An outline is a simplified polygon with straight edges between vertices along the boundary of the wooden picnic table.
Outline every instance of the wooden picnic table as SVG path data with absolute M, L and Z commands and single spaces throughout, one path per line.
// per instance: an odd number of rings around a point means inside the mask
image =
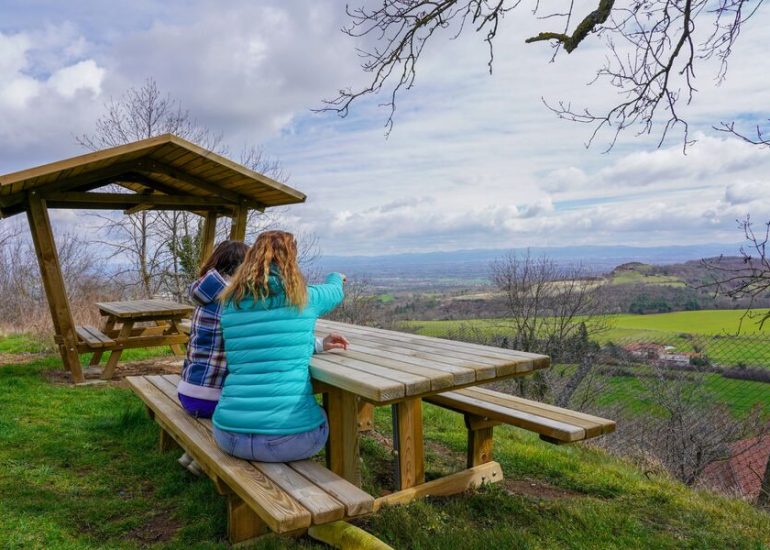
M 548 356 L 354 325 L 318 320 L 316 328 L 318 337 L 334 331 L 347 336 L 351 343 L 347 350 L 315 355 L 311 361 L 311 373 L 317 388 L 324 392 L 330 430 L 327 460 L 331 471 L 360 486 L 359 427 L 359 414 L 365 417 L 367 407 L 383 405 L 392 405 L 394 447 L 397 457 L 397 492 L 384 498 L 394 502 L 410 500 L 424 494 L 450 494 L 462 491 L 474 481 L 474 476 L 502 476 L 498 464 L 491 461 L 487 467 L 472 468 L 445 478 L 425 483 L 425 472 L 422 407 L 423 397 L 518 376 L 523 376 L 551 365 Z
M 98 365 L 104 352 L 111 351 L 110 355 L 102 373 L 102 378 L 111 378 L 115 368 L 124 349 L 169 345 L 174 353 L 178 355 L 184 352 L 183 346 L 188 340 L 188 336 L 182 329 L 182 320 L 190 316 L 194 309 L 191 305 L 171 301 L 150 299 L 146 300 L 107 302 L 100 302 L 96 304 L 105 320 L 101 329 L 90 327 L 77 327 L 77 333 L 80 339 L 79 351 L 94 351 L 93 357 L 90 362 L 90 366 Z M 143 322 L 146 326 L 135 326 Z

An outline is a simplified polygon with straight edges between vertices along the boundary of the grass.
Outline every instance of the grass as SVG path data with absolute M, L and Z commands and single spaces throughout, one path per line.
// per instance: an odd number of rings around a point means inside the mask
M 50 373 L 62 367 L 55 356 L 37 356 L 27 364 L 0 365 L 0 494 L 0 547 L 11 549 L 139 549 L 225 549 L 225 500 L 217 495 L 208 479 L 194 478 L 176 464 L 177 453 L 157 452 L 158 427 L 147 417 L 139 400 L 120 384 L 75 387 L 51 382 Z M 407 506 L 388 508 L 359 524 L 396 548 L 430 549 L 545 548 L 770 548 L 770 515 L 737 501 L 690 489 L 665 477 L 648 477 L 628 463 L 586 446 L 553 447 L 515 429 L 497 428 L 495 455 L 506 475 L 506 482 L 467 495 L 430 499 Z M 464 429 L 460 416 L 428 405 L 424 410 L 429 478 L 463 467 Z M 391 428 L 388 408 L 376 410 L 377 437 L 363 438 L 365 487 L 379 495 L 392 475 L 387 437 Z M 254 548 L 322 548 L 308 539 L 267 536 Z M 0 340 L 0 349 L 18 352 L 20 344 Z
M 656 275 L 649 275 L 635 271 L 623 271 L 612 276 L 610 283 L 614 285 L 635 284 L 655 285 L 677 287 L 687 287 L 686 283 L 676 276 Z

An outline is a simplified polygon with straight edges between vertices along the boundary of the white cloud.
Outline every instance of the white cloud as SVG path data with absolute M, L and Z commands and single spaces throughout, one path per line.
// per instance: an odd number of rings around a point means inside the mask
M 92 96 L 99 96 L 101 92 L 101 88 L 105 73 L 105 70 L 97 65 L 94 60 L 90 59 L 59 69 L 51 75 L 47 83 L 62 96 L 66 98 L 71 98 L 79 91 L 86 91 L 90 92 Z
M 103 102 L 152 77 L 204 124 L 223 134 L 232 151 L 264 141 L 268 153 L 277 154 L 291 175 L 290 184 L 309 194 L 307 204 L 291 207 L 286 220 L 298 229 L 316 232 L 326 253 L 368 253 L 461 248 L 579 244 L 651 244 L 736 240 L 734 220 L 750 211 L 757 216 L 770 215 L 770 207 L 758 191 L 770 172 L 770 154 L 712 132 L 711 125 L 763 109 L 768 82 L 767 71 L 757 70 L 767 60 L 761 45 L 768 16 L 758 13 L 741 37 L 727 83 L 717 90 L 704 70 L 694 104 L 686 109 L 699 142 L 684 156 L 676 139 L 658 151 L 654 137 L 625 135 L 610 154 L 582 147 L 591 129 L 559 120 L 542 106 L 541 100 L 573 99 L 596 108 L 617 99 L 614 90 L 600 84 L 586 88 L 604 54 L 596 38 L 549 64 L 552 51 L 546 44 L 522 45 L 534 21 L 522 11 L 504 21 L 499 32 L 493 76 L 487 73 L 487 49 L 481 35 L 471 34 L 454 41 L 440 40 L 426 49 L 414 89 L 400 97 L 394 130 L 387 141 L 382 133 L 386 112 L 376 107 L 382 97 L 356 103 L 348 119 L 309 113 L 339 88 L 367 81 L 354 50 L 356 43 L 338 31 L 345 21 L 343 4 L 332 0 L 214 2 L 210 0 L 155 2 L 144 0 L 107 9 L 93 0 L 73 3 L 34 4 L 11 15 L 14 31 L 0 30 L 0 173 L 80 153 L 71 136 L 91 130 Z M 60 21 L 57 25 L 37 26 L 39 20 Z

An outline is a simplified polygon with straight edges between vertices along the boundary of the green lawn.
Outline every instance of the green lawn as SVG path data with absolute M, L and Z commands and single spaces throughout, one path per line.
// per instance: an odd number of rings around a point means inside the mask
M 147 417 L 139 400 L 120 383 L 76 387 L 51 381 L 50 372 L 62 369 L 57 357 L 40 355 L 25 364 L 0 364 L 0 494 L 0 547 L 11 549 L 102 549 L 106 548 L 207 549 L 225 548 L 225 505 L 206 478 L 195 478 L 176 464 L 177 453 L 157 452 L 158 427 Z M 504 483 L 462 496 L 431 499 L 402 507 L 388 508 L 359 524 L 396 548 L 422 549 L 555 548 L 738 548 L 753 549 L 770 548 L 770 515 L 739 501 L 692 490 L 667 478 L 644 473 L 628 463 L 582 445 L 553 447 L 515 429 L 496 428 L 496 456 L 507 476 Z M 464 427 L 460 416 L 428 405 L 424 411 L 430 477 L 463 467 Z M 390 430 L 389 410 L 380 407 L 376 413 L 377 436 L 363 439 L 365 487 L 379 493 L 391 476 L 390 451 L 385 442 Z M 292 539 L 268 536 L 256 548 L 322 548 L 306 538 Z M 19 342 L 0 341 L 0 349 L 19 353 Z

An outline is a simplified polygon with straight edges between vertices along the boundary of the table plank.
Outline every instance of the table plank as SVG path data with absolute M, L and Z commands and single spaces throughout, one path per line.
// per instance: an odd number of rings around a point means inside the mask
M 177 316 L 182 316 L 190 314 L 195 309 L 191 305 L 162 300 L 136 300 L 132 301 L 106 302 L 97 302 L 96 305 L 103 314 L 113 315 L 118 318 L 132 318 L 136 319 L 157 316 L 166 316 L 170 319 Z
M 403 383 L 405 387 L 405 395 L 412 395 L 426 393 L 432 390 L 432 383 L 436 380 L 409 371 L 408 367 L 402 370 L 397 367 L 401 364 L 394 361 L 382 360 L 348 350 L 344 355 L 337 353 L 327 353 L 323 354 L 323 360 L 345 366 L 363 372 L 377 375 L 392 381 Z M 444 377 L 445 384 L 439 388 L 452 386 L 452 377 L 446 373 Z
M 386 402 L 401 398 L 407 394 L 403 383 L 387 379 L 325 360 L 322 356 L 316 355 L 311 359 L 310 368 L 312 377 L 317 380 L 345 390 L 375 402 Z

